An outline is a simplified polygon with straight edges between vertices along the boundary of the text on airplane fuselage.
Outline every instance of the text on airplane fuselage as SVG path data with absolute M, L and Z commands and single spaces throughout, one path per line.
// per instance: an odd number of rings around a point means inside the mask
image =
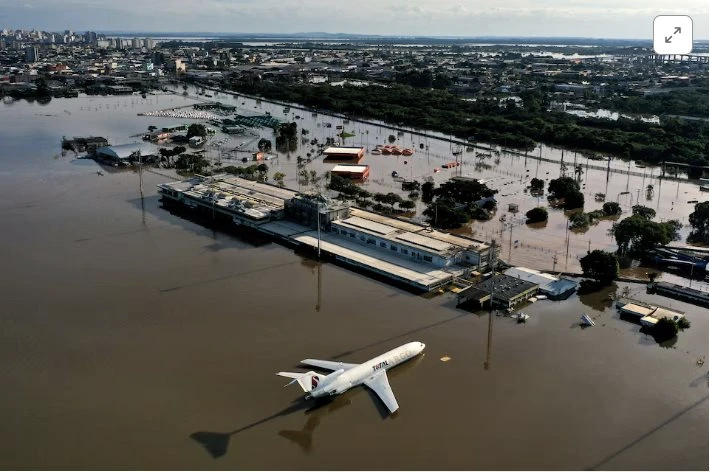
M 372 365 L 373 371 L 377 372 L 376 371 L 389 366 L 388 361 L 385 360 L 373 366 Z

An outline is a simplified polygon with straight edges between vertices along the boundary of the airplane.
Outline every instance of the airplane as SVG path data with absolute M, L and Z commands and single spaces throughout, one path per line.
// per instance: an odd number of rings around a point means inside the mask
M 399 407 L 387 379 L 386 371 L 419 355 L 425 349 L 425 344 L 418 342 L 410 342 L 360 364 L 354 364 L 332 361 L 312 359 L 301 360 L 302 364 L 308 365 L 332 371 L 329 375 L 318 374 L 314 371 L 302 372 L 278 372 L 277 375 L 294 379 L 285 386 L 289 386 L 296 381 L 307 394 L 305 399 L 327 397 L 341 394 L 353 387 L 364 385 L 372 390 L 382 401 L 390 413 L 394 413 Z

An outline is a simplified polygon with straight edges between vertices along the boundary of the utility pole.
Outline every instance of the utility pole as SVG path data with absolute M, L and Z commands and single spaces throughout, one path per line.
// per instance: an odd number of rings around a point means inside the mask
M 317 256 L 319 261 L 320 261 L 321 255 L 321 231 L 320 216 L 321 202 L 318 202 L 317 207 L 317 223 L 318 245 L 317 252 L 318 250 Z
M 557 259 L 557 255 L 556 253 L 553 257 L 553 274 L 555 271 L 556 265 L 558 261 Z

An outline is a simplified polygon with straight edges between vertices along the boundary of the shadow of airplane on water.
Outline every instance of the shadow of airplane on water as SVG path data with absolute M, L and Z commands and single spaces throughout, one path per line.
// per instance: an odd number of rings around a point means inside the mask
M 301 430 L 281 430 L 276 434 L 297 444 L 304 453 L 311 453 L 313 445 L 313 433 L 320 424 L 324 417 L 342 408 L 349 406 L 352 402 L 352 398 L 360 393 L 361 388 L 352 388 L 339 396 L 306 400 L 303 396 L 295 399 L 290 406 L 274 414 L 229 432 L 211 432 L 201 431 L 190 434 L 190 438 L 202 445 L 214 459 L 218 459 L 227 453 L 232 436 L 269 422 L 277 418 L 287 416 L 302 410 L 308 418 Z M 394 378 L 418 366 L 424 357 L 424 353 L 387 372 L 390 379 Z M 382 420 L 389 418 L 397 418 L 399 411 L 391 415 L 374 392 L 363 386 L 371 397 Z

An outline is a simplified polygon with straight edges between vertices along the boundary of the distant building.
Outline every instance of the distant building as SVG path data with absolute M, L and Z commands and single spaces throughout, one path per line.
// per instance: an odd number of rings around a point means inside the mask
M 370 169 L 369 165 L 350 165 L 344 164 L 335 166 L 331 171 L 331 175 L 336 175 L 352 180 L 363 182 L 368 179 L 370 173 Z
M 147 38 L 143 39 L 143 46 L 148 50 L 150 50 L 154 48 L 155 47 L 155 43 L 153 39 L 151 38 Z
M 97 158 L 106 160 L 114 163 L 118 163 L 133 160 L 137 160 L 139 155 L 141 159 L 150 159 L 155 157 L 159 154 L 155 146 L 142 142 L 140 143 L 132 143 L 114 146 L 107 146 L 96 149 L 95 154 Z
M 33 63 L 38 62 L 39 58 L 39 54 L 38 47 L 34 46 L 29 46 L 25 48 L 25 62 L 29 63 Z
M 364 156 L 365 149 L 361 147 L 328 147 L 322 152 L 325 156 L 324 160 L 337 161 L 354 161 L 359 162 Z

